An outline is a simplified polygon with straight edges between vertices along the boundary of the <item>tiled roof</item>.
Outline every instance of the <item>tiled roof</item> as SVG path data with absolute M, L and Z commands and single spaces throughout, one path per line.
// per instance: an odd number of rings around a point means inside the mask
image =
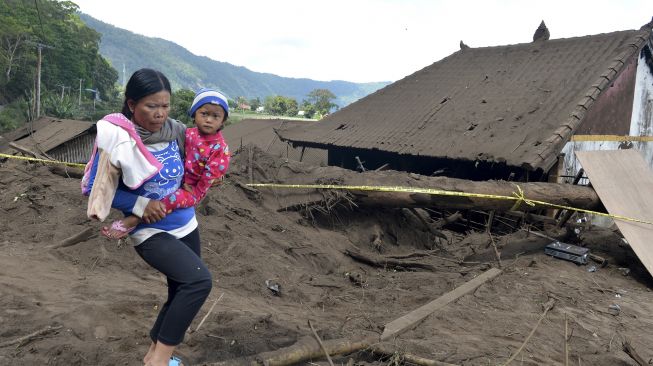
M 558 153 L 580 123 L 589 107 L 616 76 L 630 57 L 636 54 L 649 38 L 650 30 L 616 32 L 573 38 L 551 40 L 505 46 L 463 49 L 354 103 L 311 126 L 290 129 L 280 132 L 280 137 L 296 144 L 323 148 L 344 147 L 379 150 L 401 154 L 425 156 L 459 160 L 501 162 L 534 170 L 540 168 L 547 170 L 554 163 Z

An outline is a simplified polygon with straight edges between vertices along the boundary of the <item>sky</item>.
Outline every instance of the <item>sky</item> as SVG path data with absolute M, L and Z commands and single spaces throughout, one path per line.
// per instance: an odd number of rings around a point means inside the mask
M 553 39 L 573 37 L 639 28 L 653 18 L 653 0 L 539 0 L 451 0 L 191 0 L 73 0 L 83 12 L 99 20 L 141 35 L 169 40 L 198 55 L 244 67 L 253 71 L 270 73 L 285 77 L 306 78 L 325 81 L 340 80 L 355 82 L 397 81 L 457 51 L 461 40 L 472 48 L 531 42 L 533 34 L 543 19 Z

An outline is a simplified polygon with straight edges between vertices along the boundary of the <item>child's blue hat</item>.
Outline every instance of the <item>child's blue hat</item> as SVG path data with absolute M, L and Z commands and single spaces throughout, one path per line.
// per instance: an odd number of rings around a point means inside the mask
M 229 113 L 229 109 L 227 99 L 224 95 L 217 91 L 213 89 L 203 88 L 197 92 L 189 110 L 189 116 L 193 117 L 196 111 L 203 105 L 208 103 L 218 105 L 224 109 L 225 113 L 225 119 L 227 118 Z

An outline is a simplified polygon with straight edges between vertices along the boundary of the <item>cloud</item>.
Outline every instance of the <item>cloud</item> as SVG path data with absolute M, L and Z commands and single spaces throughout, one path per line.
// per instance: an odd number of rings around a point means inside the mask
M 258 71 L 289 77 L 362 82 L 398 80 L 458 50 L 460 39 L 472 47 L 493 46 L 529 42 L 540 21 L 545 21 L 554 39 L 638 28 L 650 20 L 653 13 L 653 1 L 635 0 L 610 1 L 606 0 L 552 0 L 546 1 L 488 0 L 482 1 L 460 0 L 316 0 L 312 1 L 284 0 L 271 1 L 247 0 L 224 2 L 192 0 L 160 0 L 156 2 L 125 0 L 100 1 L 92 0 L 77 0 L 80 10 L 100 20 L 140 34 L 167 39 L 184 47 L 193 53 Z

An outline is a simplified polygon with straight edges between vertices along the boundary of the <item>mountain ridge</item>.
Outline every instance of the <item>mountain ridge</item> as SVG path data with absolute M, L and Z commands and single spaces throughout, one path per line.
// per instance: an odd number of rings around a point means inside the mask
M 391 83 L 388 82 L 357 83 L 339 80 L 321 81 L 304 78 L 290 78 L 267 73 L 252 71 L 243 66 L 237 66 L 226 62 L 214 60 L 208 57 L 195 55 L 178 44 L 164 39 L 144 36 L 119 28 L 96 19 L 84 13 L 79 13 L 81 19 L 88 26 L 101 34 L 100 52 L 120 74 L 119 80 L 123 79 L 123 64 L 127 78 L 136 70 L 143 67 L 150 67 L 161 71 L 170 79 L 173 89 L 186 88 L 195 90 L 201 87 L 210 87 L 219 89 L 232 99 L 242 96 L 248 99 L 259 97 L 262 101 L 266 96 L 279 95 L 295 98 L 300 104 L 313 89 L 329 89 L 336 97 L 335 103 L 343 107 Z

